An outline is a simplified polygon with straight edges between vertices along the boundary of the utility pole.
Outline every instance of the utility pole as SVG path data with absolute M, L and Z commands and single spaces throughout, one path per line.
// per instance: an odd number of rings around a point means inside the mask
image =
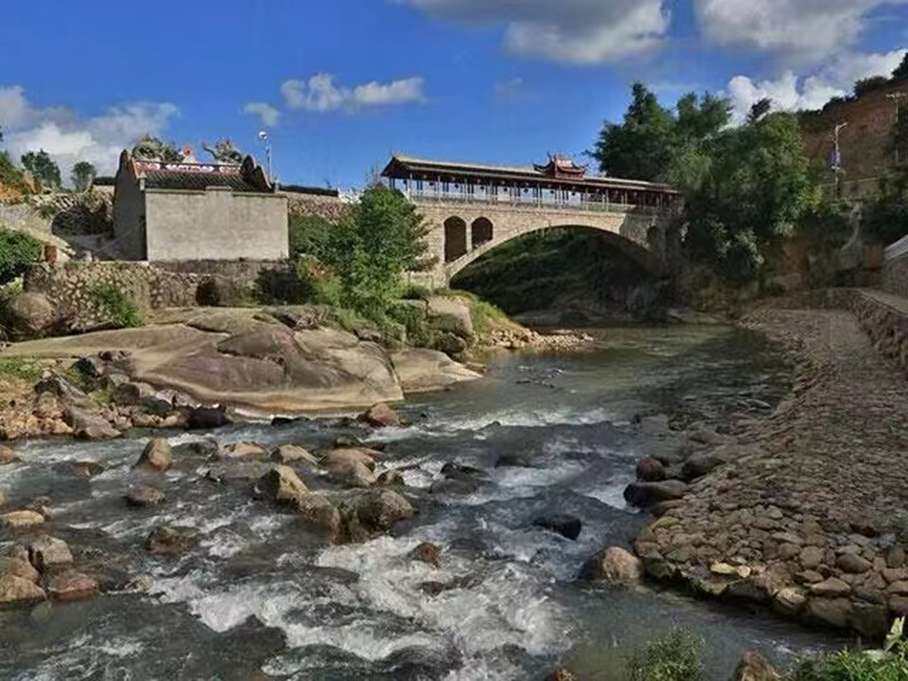
M 263 143 L 266 155 L 267 169 L 269 182 L 273 183 L 272 166 L 272 147 L 270 137 L 267 131 L 261 130 L 258 134 L 259 140 Z
M 844 122 L 836 125 L 834 129 L 834 155 L 832 165 L 835 179 L 834 198 L 838 200 L 840 192 L 839 183 L 840 185 L 840 175 L 842 172 L 841 155 L 839 139 L 840 130 L 848 126 L 848 122 Z
M 886 97 L 894 102 L 896 111 L 895 122 L 896 129 L 900 122 L 900 114 L 901 100 L 906 97 L 908 97 L 908 93 L 902 91 L 887 94 Z M 900 152 L 897 142 L 894 150 L 896 166 L 900 163 Z

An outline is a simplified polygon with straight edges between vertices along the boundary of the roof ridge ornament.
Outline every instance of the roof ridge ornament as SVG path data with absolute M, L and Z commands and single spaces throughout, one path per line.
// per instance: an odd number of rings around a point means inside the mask
M 579 165 L 568 155 L 556 153 L 548 153 L 548 162 L 545 164 L 534 164 L 534 167 L 537 171 L 554 178 L 562 178 L 579 179 L 584 177 L 588 169 L 588 165 Z

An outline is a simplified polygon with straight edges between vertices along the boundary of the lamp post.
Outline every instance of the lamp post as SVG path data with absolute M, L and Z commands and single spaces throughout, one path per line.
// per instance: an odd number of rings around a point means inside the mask
M 273 183 L 272 170 L 272 147 L 270 137 L 266 130 L 261 130 L 258 134 L 258 139 L 263 143 L 266 156 L 267 169 L 269 181 Z
M 896 92 L 887 94 L 886 97 L 894 102 L 896 111 L 895 120 L 895 126 L 898 127 L 900 120 L 900 111 L 901 99 L 905 98 L 908 94 L 903 91 Z M 897 166 L 900 162 L 899 149 L 897 142 L 894 146 L 895 162 Z
M 848 122 L 844 122 L 836 125 L 834 129 L 834 133 L 833 137 L 834 141 L 834 155 L 832 167 L 835 179 L 834 198 L 839 199 L 839 191 L 840 173 L 842 172 L 839 136 L 840 130 L 848 126 Z

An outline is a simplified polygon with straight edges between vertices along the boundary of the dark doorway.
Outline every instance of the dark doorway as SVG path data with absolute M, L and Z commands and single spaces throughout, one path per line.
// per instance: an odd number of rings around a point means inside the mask
M 471 232 L 471 238 L 472 248 L 474 249 L 488 242 L 492 241 L 493 237 L 493 226 L 491 221 L 484 217 L 479 217 L 472 223 Z

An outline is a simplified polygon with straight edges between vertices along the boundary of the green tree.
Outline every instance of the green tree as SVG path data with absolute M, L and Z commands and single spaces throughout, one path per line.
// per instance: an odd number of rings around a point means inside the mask
M 94 165 L 86 161 L 79 161 L 73 167 L 71 173 L 71 180 L 76 191 L 85 191 L 89 189 L 94 179 L 97 175 L 97 171 Z
M 325 257 L 329 244 L 330 231 L 336 226 L 331 222 L 323 217 L 313 215 L 291 215 L 289 222 L 289 247 L 291 258 L 295 259 L 304 255 L 311 256 L 321 260 Z
M 855 82 L 854 87 L 854 97 L 860 97 L 870 92 L 881 89 L 887 86 L 890 82 L 888 78 L 884 76 L 872 76 L 867 78 L 861 79 Z
M 897 80 L 908 79 L 908 53 L 907 51 L 898 67 L 892 72 L 892 80 Z
M 7 284 L 23 274 L 31 264 L 40 260 L 43 253 L 43 247 L 42 243 L 25 233 L 0 228 L 0 285 Z
M 772 98 L 764 97 L 753 104 L 748 114 L 747 122 L 751 124 L 755 123 L 770 112 L 772 108 Z
M 649 91 L 644 84 L 637 82 L 632 85 L 632 100 L 621 124 L 605 122 L 591 156 L 597 160 L 601 171 L 612 176 L 649 181 L 662 179 L 669 165 L 675 132 L 676 121 L 671 112 L 660 105 L 655 94 Z
M 431 265 L 432 261 L 426 258 L 427 247 L 424 238 L 428 231 L 422 217 L 400 192 L 379 185 L 368 188 L 346 218 L 329 232 L 328 242 L 320 259 L 332 269 L 340 281 L 342 304 L 374 319 L 381 318 L 403 290 L 403 272 L 423 269 Z
M 42 149 L 37 152 L 28 152 L 21 157 L 22 164 L 44 187 L 51 188 L 59 188 L 61 185 L 61 176 L 59 168 L 46 151 Z

